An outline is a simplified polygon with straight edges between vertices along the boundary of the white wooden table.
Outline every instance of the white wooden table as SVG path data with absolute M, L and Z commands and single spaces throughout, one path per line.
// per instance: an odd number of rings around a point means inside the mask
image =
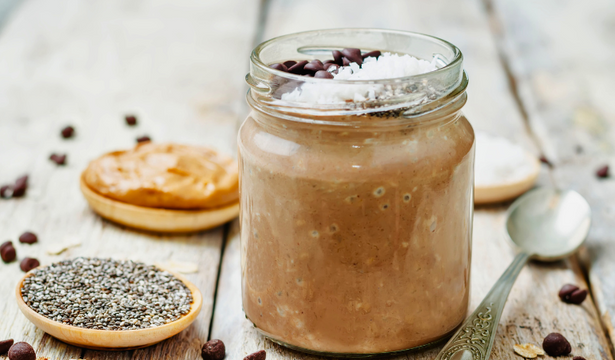
M 18 262 L 0 265 L 0 337 L 30 342 L 40 355 L 52 360 L 77 359 L 200 359 L 200 345 L 209 338 L 221 338 L 227 345 L 227 359 L 240 359 L 256 350 L 267 349 L 267 359 L 317 359 L 276 346 L 256 333 L 241 310 L 238 233 L 236 222 L 205 233 L 177 236 L 157 235 L 134 231 L 100 219 L 88 207 L 78 189 L 79 174 L 90 160 L 105 152 L 133 146 L 137 136 L 148 134 L 153 140 L 205 144 L 235 155 L 236 131 L 248 110 L 244 100 L 248 55 L 257 42 L 282 34 L 310 29 L 353 26 L 391 28 L 429 33 L 447 39 L 461 48 L 471 81 L 465 112 L 475 128 L 506 137 L 551 160 L 553 169 L 543 166 L 540 184 L 573 188 L 586 196 L 593 209 L 593 225 L 588 241 L 578 256 L 551 265 L 533 263 L 524 269 L 514 288 L 498 329 L 492 359 L 521 359 L 511 351 L 514 343 L 540 343 L 549 332 L 559 331 L 572 341 L 573 353 L 589 360 L 613 359 L 615 308 L 615 179 L 598 180 L 594 174 L 598 166 L 609 163 L 615 168 L 615 106 L 613 86 L 615 79 L 615 2 L 608 0 L 573 1 L 463 0 L 317 0 L 303 1 L 281 0 L 5 0 L 0 6 L 0 165 L 0 184 L 8 183 L 23 174 L 29 174 L 31 186 L 25 199 L 0 200 L 0 241 L 13 240 L 19 257 L 38 257 L 43 265 L 75 256 L 107 256 L 148 262 L 183 261 L 198 263 L 199 273 L 187 275 L 204 293 L 204 309 L 195 324 L 177 336 L 150 348 L 126 352 L 91 351 L 63 344 L 34 327 L 21 315 L 12 296 L 16 280 L 22 275 Z M 514 256 L 502 238 L 505 205 L 476 208 L 472 280 L 472 307 L 477 305 Z M 592 289 L 592 297 L 577 307 L 558 301 L 557 290 L 568 281 Z M 46 246 L 76 235 L 83 244 L 58 256 L 46 255 Z M 37 233 L 41 241 L 35 245 L 18 244 L 17 237 L 27 229 Z M 68 153 L 68 166 L 58 167 L 47 159 L 52 152 Z M 437 348 L 394 358 L 429 359 L 435 356 Z M 76 138 L 66 141 L 58 136 L 62 126 L 75 125 Z M 122 116 L 134 112 L 140 120 L 136 128 L 126 127 Z

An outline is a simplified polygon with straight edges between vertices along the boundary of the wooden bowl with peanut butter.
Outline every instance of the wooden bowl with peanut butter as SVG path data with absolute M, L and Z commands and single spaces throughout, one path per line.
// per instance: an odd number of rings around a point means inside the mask
M 81 191 L 93 210 L 106 219 L 128 226 L 144 230 L 159 232 L 191 232 L 209 229 L 220 225 L 236 217 L 239 211 L 238 192 L 238 165 L 232 158 L 205 147 L 167 143 L 147 143 L 139 143 L 134 149 L 108 153 L 92 161 L 82 174 L 80 183 Z

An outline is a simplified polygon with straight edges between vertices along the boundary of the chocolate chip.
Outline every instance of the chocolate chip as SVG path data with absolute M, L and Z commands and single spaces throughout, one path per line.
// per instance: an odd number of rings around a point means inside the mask
M 221 360 L 225 358 L 225 347 L 224 343 L 220 340 L 216 339 L 212 339 L 203 345 L 202 352 L 202 358 L 205 360 Z
M 585 300 L 588 294 L 588 291 L 584 289 L 579 289 L 570 294 L 568 302 L 570 303 L 579 305 L 580 304 Z
M 325 66 L 325 70 L 332 73 L 337 73 L 338 69 L 339 69 L 339 65 L 331 63 L 332 64 L 326 64 Z
M 147 142 L 151 141 L 150 137 L 146 135 L 139 137 L 136 139 L 137 143 Z
M 596 176 L 597 176 L 600 178 L 605 178 L 609 177 L 609 167 L 610 166 L 606 165 L 597 170 L 596 172 Z
M 568 355 L 571 351 L 571 345 L 564 336 L 558 333 L 550 333 L 543 341 L 542 346 L 546 353 L 552 356 Z
M 125 120 L 127 124 L 127 125 L 131 126 L 135 126 L 137 123 L 137 119 L 135 115 L 127 115 L 125 116 Z
M 350 64 L 350 62 L 345 56 L 342 60 L 343 66 L 349 66 Z
M 352 62 L 356 62 L 358 65 L 362 65 L 363 60 L 361 54 L 361 50 L 356 48 L 346 48 L 342 50 L 342 55 Z
M 253 353 L 245 357 L 244 360 L 265 360 L 266 358 L 266 351 L 264 350 L 260 350 L 260 351 Z
M 12 197 L 21 197 L 25 195 L 28 185 L 28 176 L 26 175 L 17 179 L 15 183 L 12 187 L 13 192 L 12 193 Z
M 27 257 L 22 260 L 20 264 L 20 267 L 22 271 L 27 272 L 39 266 L 40 266 L 40 264 L 38 260 L 33 258 L 29 258 Z
M 541 162 L 549 166 L 552 166 L 551 162 L 543 155 L 538 159 L 541 161 Z
M 14 341 L 13 339 L 10 339 L 6 340 L 0 341 L 0 355 L 7 353 L 12 345 L 13 345 Z
M 379 58 L 377 57 L 381 56 L 381 51 L 375 50 L 377 51 L 374 51 L 368 52 L 362 55 L 363 60 L 364 59 L 368 57 L 372 57 Z
M 282 64 L 285 66 L 288 68 L 289 68 L 296 64 L 297 62 L 293 60 L 289 60 L 287 61 L 286 61 Z
M 587 290 L 582 290 L 578 287 L 574 285 L 570 284 L 566 284 L 559 291 L 558 295 L 563 302 L 575 304 L 580 304 L 584 301 L 588 294 Z
M 71 126 L 67 126 L 61 130 L 61 134 L 63 138 L 69 138 L 73 137 L 74 133 L 74 128 Z
M 295 74 L 303 74 L 303 70 L 304 68 L 308 63 L 308 61 L 304 60 L 303 60 L 288 68 L 288 72 Z
M 14 261 L 16 257 L 16 252 L 11 241 L 7 241 L 0 245 L 0 256 L 5 263 L 8 263 Z
M 334 77 L 332 74 L 327 71 L 323 70 L 319 70 L 321 71 L 317 71 L 314 76 L 316 78 L 320 78 L 333 79 Z
M 5 198 L 7 199 L 12 197 L 12 187 L 9 185 L 5 185 L 1 187 L 0 188 L 0 197 Z
M 314 60 L 309 63 L 305 65 L 304 70 L 310 71 L 314 73 L 325 69 L 324 68 L 323 63 L 319 60 Z
M 270 68 L 281 71 L 286 72 L 288 71 L 288 69 L 284 64 L 278 63 L 274 63 L 276 64 L 269 65 Z
M 343 62 L 342 61 L 343 56 L 341 52 L 337 50 L 333 50 L 332 53 L 333 59 L 334 57 L 334 62 L 340 66 L 342 66 Z
M 572 360 L 586 360 L 584 357 L 580 356 L 574 356 Z
M 326 67 L 324 68 L 328 67 L 325 65 L 330 64 L 335 64 L 335 61 L 330 59 L 329 60 L 325 60 L 323 63 L 323 65 Z
M 19 238 L 19 240 L 21 243 L 32 244 L 36 243 L 38 240 L 37 235 L 31 232 L 24 232 Z
M 55 154 L 52 154 L 49 159 L 58 165 L 65 165 L 66 161 L 66 154 L 62 154 L 62 155 L 53 153 Z
M 34 350 L 31 345 L 25 342 L 18 342 L 11 346 L 8 353 L 9 360 L 36 360 L 36 354 Z

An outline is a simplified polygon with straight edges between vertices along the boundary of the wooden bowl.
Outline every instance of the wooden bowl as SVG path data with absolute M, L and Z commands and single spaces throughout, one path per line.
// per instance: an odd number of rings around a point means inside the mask
M 193 301 L 190 312 L 179 319 L 170 323 L 160 326 L 146 329 L 117 331 L 86 329 L 60 323 L 45 317 L 32 310 L 22 299 L 21 290 L 23 282 L 31 273 L 27 273 L 18 283 L 15 294 L 18 306 L 27 319 L 39 328 L 48 334 L 66 343 L 79 347 L 97 350 L 120 351 L 148 347 L 171 337 L 181 332 L 192 323 L 200 312 L 202 307 L 202 296 L 198 288 L 182 276 L 166 270 L 171 273 L 185 284 L 192 293 Z
M 80 182 L 81 191 L 93 210 L 104 218 L 134 228 L 156 232 L 175 233 L 195 232 L 210 229 L 223 224 L 238 216 L 239 210 L 239 202 L 223 207 L 201 210 L 178 210 L 154 208 L 133 205 L 115 200 L 101 195 L 94 191 L 86 184 L 82 174 Z
M 502 202 L 511 200 L 521 195 L 533 187 L 538 177 L 540 170 L 540 162 L 535 156 L 529 153 L 526 153 L 527 161 L 532 164 L 532 172 L 527 176 L 525 178 L 510 182 L 504 182 L 500 184 L 485 186 L 475 186 L 475 194 L 474 204 L 486 204 Z

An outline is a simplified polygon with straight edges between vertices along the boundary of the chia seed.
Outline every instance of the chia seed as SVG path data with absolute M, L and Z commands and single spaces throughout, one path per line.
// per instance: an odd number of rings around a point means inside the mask
M 144 329 L 160 326 L 175 321 L 189 313 L 193 299 L 191 292 L 184 283 L 171 274 L 153 266 L 128 260 L 124 261 L 105 259 L 80 257 L 71 260 L 67 260 L 34 270 L 24 281 L 21 292 L 24 302 L 37 313 L 57 322 L 73 326 L 89 329 L 122 331 Z

